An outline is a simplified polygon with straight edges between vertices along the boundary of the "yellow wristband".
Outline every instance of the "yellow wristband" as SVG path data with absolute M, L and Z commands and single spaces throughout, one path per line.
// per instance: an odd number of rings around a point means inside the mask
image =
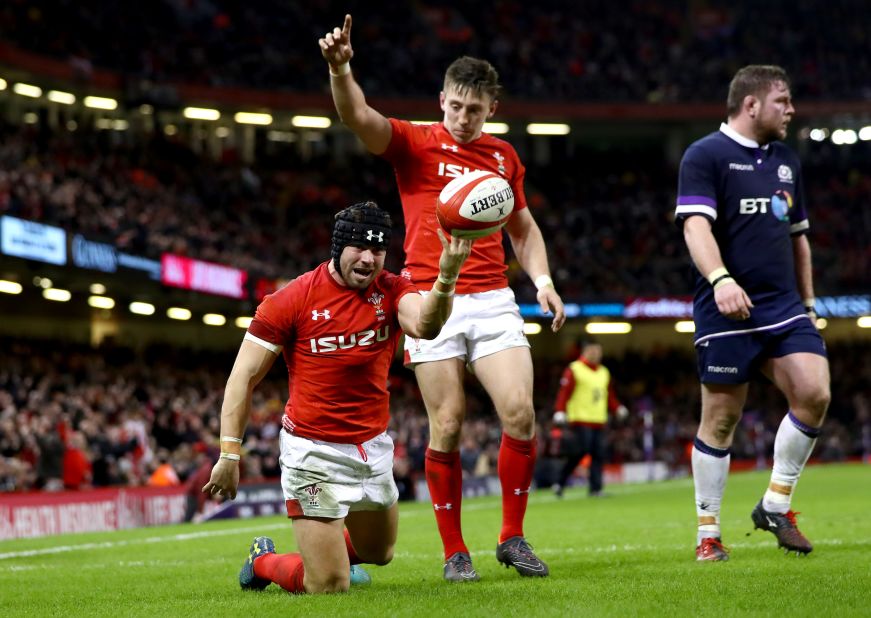
M 430 292 L 439 298 L 448 298 L 454 296 L 454 289 L 452 288 L 450 292 L 445 292 L 438 290 L 434 287 Z
M 342 76 L 347 74 L 351 71 L 349 62 L 345 62 L 335 67 L 335 69 L 331 64 L 329 68 L 330 75 L 335 76 Z
M 535 287 L 540 290 L 548 286 L 555 287 L 552 279 L 549 275 L 543 274 L 535 278 L 534 283 Z
M 730 275 L 726 274 L 727 275 L 721 275 L 714 283 L 712 287 L 716 290 L 723 286 L 728 284 L 735 283 L 735 280 Z
M 708 274 L 707 277 L 708 282 L 712 285 L 715 285 L 716 281 L 725 275 L 726 276 L 730 276 L 728 271 L 725 267 L 721 267 L 715 269 Z

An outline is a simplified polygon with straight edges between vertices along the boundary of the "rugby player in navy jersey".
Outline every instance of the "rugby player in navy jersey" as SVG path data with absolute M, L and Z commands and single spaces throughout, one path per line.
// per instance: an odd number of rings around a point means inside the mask
M 697 560 L 726 560 L 729 556 L 721 541 L 719 514 L 729 468 L 729 449 L 748 394 L 748 381 L 759 372 L 781 389 L 790 405 L 775 437 L 773 468 L 769 486 L 750 515 L 756 528 L 771 531 L 786 551 L 807 554 L 813 547 L 798 529 L 791 505 L 793 490 L 816 441 L 830 400 L 829 371 L 823 340 L 816 329 L 810 248 L 800 165 L 797 155 L 781 142 L 794 113 L 788 77 L 781 67 L 753 65 L 738 70 L 730 85 L 727 102 L 728 119 L 718 130 L 689 146 L 680 165 L 676 216 L 698 275 L 694 300 L 695 342 L 702 393 L 701 423 L 691 452 L 698 523 Z

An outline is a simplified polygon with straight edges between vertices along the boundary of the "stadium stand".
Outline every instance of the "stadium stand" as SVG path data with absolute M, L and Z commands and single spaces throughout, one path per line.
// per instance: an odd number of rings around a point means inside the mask
M 871 93 L 861 76 L 871 73 L 863 4 L 846 0 L 822 3 L 775 1 L 762 5 L 721 0 L 699 3 L 683 0 L 665 3 L 634 1 L 627 4 L 599 0 L 569 5 L 561 0 L 546 0 L 533 3 L 505 0 L 492 3 L 487 11 L 470 10 L 466 2 L 395 2 L 387 11 L 360 0 L 347 1 L 337 8 L 329 3 L 297 3 L 268 0 L 226 3 L 157 1 L 143 4 L 39 1 L 7 2 L 0 11 L 0 38 L 27 49 L 72 63 L 84 80 L 95 66 L 114 70 L 135 79 L 311 92 L 325 89 L 321 63 L 312 60 L 316 38 L 348 12 L 356 16 L 355 40 L 367 52 L 354 59 L 365 91 L 398 96 L 431 96 L 440 85 L 443 67 L 461 53 L 489 57 L 501 71 L 508 93 L 519 99 L 658 102 L 705 101 L 721 89 L 738 67 L 766 58 L 785 67 L 793 76 L 798 99 L 867 99 Z M 813 24 L 813 28 L 796 28 L 794 24 Z
M 193 476 L 204 458 L 216 455 L 221 396 L 233 356 L 154 346 L 139 352 L 105 343 L 101 348 L 51 341 L 2 339 L 0 349 L 0 491 L 79 489 L 93 486 L 144 485 L 160 465 L 168 462 L 182 482 Z M 690 349 L 664 348 L 645 353 L 635 352 L 609 362 L 616 378 L 618 393 L 632 411 L 629 421 L 615 425 L 611 430 L 609 460 L 614 463 L 640 462 L 649 458 L 667 463 L 675 474 L 687 468 L 687 453 L 697 426 L 698 391 Z M 871 353 L 869 344 L 846 343 L 831 347 L 834 401 L 815 457 L 829 462 L 867 455 L 861 437 L 871 431 L 871 367 L 862 361 Z M 245 437 L 243 479 L 252 481 L 278 477 L 277 439 L 287 386 L 280 362 L 254 393 L 251 422 Z M 391 432 L 396 442 L 397 473 L 412 481 L 422 475 L 424 453 L 428 440 L 426 416 L 412 374 L 397 365 L 391 375 Z M 487 476 L 495 470 L 500 430 L 485 393 L 472 381 L 466 390 L 469 404 L 461 455 L 466 476 Z M 738 429 L 733 450 L 734 458 L 752 461 L 769 454 L 784 405 L 773 388 L 755 384 L 751 405 Z M 558 383 L 561 363 L 540 366 L 536 378 L 536 405 L 541 453 L 552 453 L 552 397 Z M 653 412 L 655 452 L 645 453 L 642 443 L 644 410 Z
M 386 97 L 435 97 L 445 65 L 462 52 L 491 58 L 500 70 L 509 101 L 622 102 L 659 104 L 701 102 L 722 106 L 724 84 L 738 66 L 761 58 L 783 64 L 793 76 L 796 101 L 867 101 L 871 94 L 867 36 L 855 2 L 693 3 L 585 2 L 566 12 L 566 2 L 497 0 L 488 20 L 453 3 L 400 2 L 379 13 L 368 3 L 350 0 L 343 9 L 355 14 L 355 70 L 365 90 Z M 0 127 L 0 213 L 56 226 L 155 260 L 166 252 L 234 266 L 270 278 L 291 277 L 312 267 L 328 249 L 332 213 L 354 200 L 373 199 L 395 214 L 401 212 L 389 165 L 346 146 L 332 150 L 342 137 L 332 131 L 314 153 L 294 148 L 275 149 L 248 163 L 229 145 L 214 156 L 162 131 L 108 131 L 53 122 L 42 108 L 26 123 L 10 112 Z M 0 492 L 147 484 L 159 465 L 169 464 L 181 482 L 190 481 L 214 455 L 222 390 L 233 359 L 226 354 L 153 345 L 136 351 L 105 341 L 97 347 L 69 341 L 14 338 L 4 331 L 0 343 Z M 128 104 L 142 94 L 142 83 L 202 85 L 325 95 L 328 81 L 314 41 L 338 17 L 327 3 L 214 3 L 165 0 L 144 3 L 64 2 L 5 2 L 0 9 L 0 53 L 15 48 L 61 60 L 73 68 L 75 86 L 90 84 L 96 70 L 108 69 L 121 74 Z M 571 143 L 571 156 L 527 157 L 527 195 L 548 243 L 556 282 L 566 301 L 605 301 L 626 296 L 690 294 L 689 262 L 672 220 L 677 162 L 663 156 L 664 145 L 641 148 L 630 137 L 622 147 Z M 846 148 L 801 137 L 796 145 L 802 156 L 811 221 L 817 295 L 869 293 L 871 212 L 864 206 L 871 191 L 871 142 L 861 141 Z M 676 473 L 685 468 L 700 405 L 691 348 L 665 345 L 608 358 L 620 397 L 633 410 L 629 421 L 612 427 L 609 457 L 612 462 L 663 461 Z M 840 341 L 830 347 L 833 382 L 830 416 L 814 457 L 828 461 L 871 455 L 871 345 Z M 426 418 L 412 374 L 397 365 L 391 375 L 393 433 L 396 443 L 396 474 L 403 497 L 412 498 L 428 441 Z M 254 481 L 278 476 L 276 439 L 287 385 L 280 366 L 255 392 L 254 412 L 246 439 L 245 478 Z M 471 381 L 461 459 L 469 477 L 493 474 L 500 433 L 484 393 Z M 769 453 L 784 403 L 765 385 L 756 385 L 734 444 L 735 459 L 752 462 Z M 554 456 L 560 435 L 550 423 L 552 400 L 566 354 L 553 351 L 536 364 L 539 452 Z M 521 302 L 534 301 L 535 289 L 513 261 L 508 274 Z M 654 452 L 644 451 L 643 412 L 653 413 Z M 396 271 L 401 263 L 402 234 L 396 233 L 387 267 Z M 169 98 L 150 102 L 179 108 L 171 88 Z M 537 481 L 548 484 L 546 464 Z
M 313 267 L 329 246 L 331 213 L 361 198 L 373 199 L 395 214 L 400 211 L 390 169 L 384 162 L 367 155 L 355 155 L 342 162 L 327 157 L 270 159 L 254 166 L 210 160 L 177 141 L 128 135 L 119 142 L 109 132 L 4 126 L 0 133 L 0 213 L 50 224 L 116 245 L 121 250 L 157 259 L 165 252 L 231 265 L 265 277 L 290 278 Z M 527 174 L 529 200 L 552 253 L 556 280 L 565 299 L 617 297 L 646 294 L 690 294 L 692 289 L 688 258 L 672 222 L 676 169 L 645 154 L 627 162 L 622 154 L 592 158 L 556 158 L 547 165 L 530 165 Z M 863 293 L 871 249 L 866 241 L 871 215 L 862 205 L 871 188 L 871 179 L 861 171 L 871 165 L 871 148 L 864 142 L 845 151 L 814 143 L 809 149 L 805 170 L 808 202 L 812 218 L 817 294 Z M 535 288 L 515 266 L 508 272 L 520 300 L 534 302 Z M 398 228 L 387 268 L 400 268 L 402 236 Z

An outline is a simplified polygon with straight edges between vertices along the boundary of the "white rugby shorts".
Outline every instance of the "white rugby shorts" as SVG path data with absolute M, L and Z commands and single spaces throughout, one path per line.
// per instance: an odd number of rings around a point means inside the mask
M 337 519 L 346 517 L 350 511 L 386 510 L 398 501 L 398 491 L 393 478 L 393 440 L 386 432 L 360 445 L 334 443 L 310 439 L 293 435 L 282 429 L 280 433 L 280 452 L 281 482 L 289 517 L 307 516 Z
M 507 287 L 499 289 L 476 293 L 456 295 L 454 299 L 452 313 L 436 339 L 430 340 L 417 339 L 407 336 L 404 341 L 405 365 L 411 367 L 418 363 L 457 358 L 463 358 L 468 365 L 484 356 L 515 347 L 531 347 L 523 331 L 523 322 L 512 290 Z

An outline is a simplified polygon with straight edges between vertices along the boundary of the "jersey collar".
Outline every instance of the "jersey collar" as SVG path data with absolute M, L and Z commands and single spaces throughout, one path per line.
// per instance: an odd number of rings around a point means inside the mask
M 755 141 L 745 137 L 733 129 L 725 122 L 720 125 L 720 131 L 728 137 L 742 146 L 750 148 L 766 150 L 770 144 L 768 144 L 761 146 Z

